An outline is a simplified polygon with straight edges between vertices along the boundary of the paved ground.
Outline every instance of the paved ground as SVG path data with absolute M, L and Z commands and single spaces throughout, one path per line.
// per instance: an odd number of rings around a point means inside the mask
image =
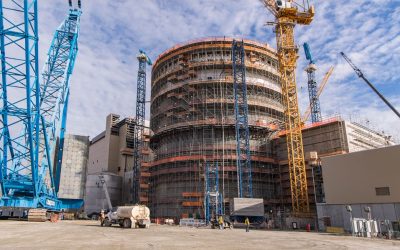
M 181 228 L 177 226 L 164 226 L 153 225 L 148 229 L 122 229 L 118 227 L 107 228 L 99 226 L 99 222 L 91 221 L 66 221 L 55 223 L 45 222 L 47 223 L 18 221 L 0 221 L 0 249 L 102 249 L 208 249 L 292 249 L 386 249 L 400 249 L 400 241 L 393 241 L 377 239 L 364 239 L 345 236 L 336 236 L 325 234 L 298 232 L 268 231 L 251 231 L 247 233 L 243 229 L 221 230 L 186 228 Z

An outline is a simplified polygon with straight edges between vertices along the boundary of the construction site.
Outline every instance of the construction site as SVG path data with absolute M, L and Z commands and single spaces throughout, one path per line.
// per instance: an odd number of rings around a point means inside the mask
M 199 249 L 215 246 L 222 249 L 246 249 L 250 245 L 256 249 L 290 248 L 311 249 L 400 249 L 400 187 L 398 182 L 400 151 L 397 139 L 382 131 L 337 115 L 324 116 L 321 110 L 320 96 L 334 74 L 340 74 L 343 69 L 332 64 L 321 80 L 317 79 L 318 62 L 311 51 L 312 42 L 299 45 L 295 34 L 297 26 L 312 26 L 315 18 L 318 1 L 284 1 L 264 0 L 258 1 L 273 28 L 276 44 L 269 44 L 256 38 L 246 39 L 239 35 L 196 38 L 166 47 L 156 56 L 132 45 L 131 51 L 136 50 L 137 67 L 131 79 L 125 79 L 136 92 L 128 101 L 135 102 L 135 111 L 106 109 L 105 125 L 91 135 L 68 134 L 67 121 L 70 96 L 74 95 L 70 84 L 80 85 L 80 79 L 73 76 L 75 62 L 78 58 L 78 45 L 85 4 L 82 0 L 68 1 L 67 16 L 55 32 L 42 71 L 39 67 L 39 37 L 38 12 L 39 0 L 0 1 L 1 96 L 0 151 L 0 213 L 1 235 L 5 238 L 4 249 L 29 248 L 59 249 L 60 240 L 66 244 L 63 248 L 143 248 L 178 249 L 192 247 Z M 360 83 L 393 116 L 400 118 L 396 107 L 363 72 L 344 52 L 336 52 Z M 298 59 L 304 57 L 308 65 L 300 71 L 307 76 L 307 107 L 304 113 L 299 106 Z M 33 232 L 24 240 L 16 240 L 21 232 Z M 235 241 L 239 236 L 243 241 L 234 246 L 225 244 Z M 98 240 L 96 234 L 109 235 L 107 239 Z M 118 224 L 125 231 L 115 231 Z M 46 233 L 35 236 L 34 230 Z M 216 239 L 221 239 L 217 245 L 211 244 Z

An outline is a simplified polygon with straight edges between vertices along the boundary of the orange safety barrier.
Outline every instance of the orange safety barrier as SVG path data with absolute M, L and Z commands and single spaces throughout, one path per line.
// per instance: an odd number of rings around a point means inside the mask
M 182 202 L 182 206 L 189 207 L 201 207 L 203 205 L 202 202 L 198 201 L 184 201 L 186 202 Z

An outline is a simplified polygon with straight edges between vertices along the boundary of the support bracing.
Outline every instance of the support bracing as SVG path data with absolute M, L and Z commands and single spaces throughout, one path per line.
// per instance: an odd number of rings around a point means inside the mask
M 238 195 L 240 198 L 244 197 L 251 198 L 253 197 L 252 190 L 252 175 L 249 137 L 248 114 L 247 94 L 245 58 L 244 41 L 239 42 L 233 39 L 232 48 L 232 61 L 234 85 L 235 107 L 235 115 L 236 125 L 235 123 L 237 148 L 236 147 L 237 167 L 238 191 Z
M 42 74 L 41 81 L 39 85 L 38 60 L 38 40 L 37 1 L 0 1 L 1 16 L 0 20 L 1 72 L 1 128 L 0 138 L 3 145 L 1 152 L 0 182 L 3 195 L 0 201 L 0 206 L 35 208 L 39 207 L 54 210 L 62 209 L 62 203 L 57 197 L 59 178 L 54 178 L 53 171 L 53 165 L 56 142 L 62 133 L 65 126 L 69 88 L 69 79 L 73 69 L 77 51 L 77 43 L 81 11 L 76 9 L 70 11 L 68 16 L 55 33 Z M 78 207 L 83 203 L 79 202 Z
M 151 61 L 144 51 L 140 50 L 140 53 L 137 58 L 139 62 L 139 66 L 137 80 L 137 88 L 136 111 L 134 135 L 134 153 L 133 180 L 133 203 L 140 203 L 140 172 L 142 160 L 142 151 L 143 138 L 145 115 L 146 93 L 146 64 L 152 65 Z

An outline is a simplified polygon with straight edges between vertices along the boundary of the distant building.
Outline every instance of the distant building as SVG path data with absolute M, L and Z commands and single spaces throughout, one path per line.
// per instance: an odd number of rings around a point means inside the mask
M 62 162 L 60 183 L 60 187 L 58 195 L 61 198 L 80 199 L 84 199 L 86 178 L 88 156 L 89 148 L 89 136 L 71 135 L 66 135 L 64 141 L 64 148 Z
M 120 190 L 119 199 L 114 198 L 114 202 L 113 206 L 133 203 L 133 197 L 132 193 L 133 183 L 133 170 L 134 138 L 135 120 L 132 118 L 125 118 L 121 120 L 119 115 L 111 114 L 106 117 L 106 130 L 96 136 L 91 140 L 89 150 L 88 171 L 88 175 L 94 175 L 105 172 L 119 176 L 122 180 L 121 182 L 113 181 L 122 185 L 120 188 L 114 187 Z M 148 169 L 152 158 L 152 155 L 149 149 L 149 130 L 145 129 L 142 152 L 143 160 L 141 167 L 140 182 L 141 191 L 140 196 L 140 203 L 144 204 L 148 204 L 149 173 Z M 100 185 L 100 194 L 103 192 Z M 87 197 L 87 199 L 93 199 L 93 197 Z
M 385 147 L 395 145 L 395 143 L 387 136 L 367 128 L 361 125 L 344 120 L 339 117 L 324 120 L 324 121 L 308 125 L 303 128 L 303 141 L 307 173 L 309 200 L 313 211 L 315 207 L 315 200 L 318 202 L 324 202 L 324 179 L 322 175 L 324 168 L 324 163 L 320 164 L 312 161 L 309 154 L 315 151 L 318 159 L 330 156 L 346 154 L 354 152 Z M 289 174 L 288 169 L 286 137 L 284 133 L 272 142 L 275 147 L 277 155 L 277 159 L 279 166 L 279 173 L 275 180 L 283 184 L 278 184 L 277 199 L 284 205 L 279 209 L 284 209 L 288 212 L 291 207 L 291 195 Z M 316 196 L 314 196 L 314 183 L 315 189 Z
M 324 182 L 325 202 L 317 205 L 318 215 L 321 229 L 330 226 L 342 227 L 349 231 L 351 230 L 350 219 L 350 213 L 346 211 L 345 205 L 352 205 L 352 217 L 367 218 L 367 213 L 363 210 L 367 206 L 371 208 L 371 212 L 372 218 L 379 221 L 388 220 L 395 222 L 400 220 L 400 184 L 399 180 L 400 172 L 399 164 L 400 160 L 400 145 L 388 147 L 322 158 L 322 173 Z

